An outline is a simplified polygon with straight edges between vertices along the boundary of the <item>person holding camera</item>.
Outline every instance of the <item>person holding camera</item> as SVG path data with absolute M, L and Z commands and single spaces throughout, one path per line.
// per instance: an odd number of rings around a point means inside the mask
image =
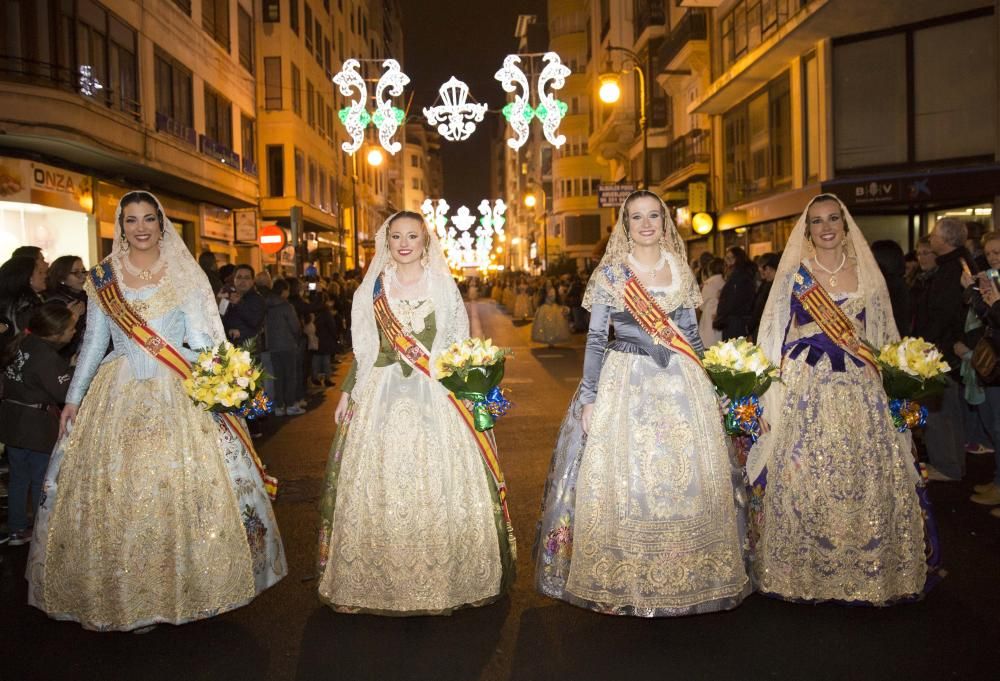
M 965 299 L 970 309 L 969 321 L 964 338 L 954 344 L 954 351 L 972 371 L 963 370 L 967 392 L 970 386 L 984 398 L 978 407 L 979 416 L 994 445 L 995 472 L 992 481 L 975 486 L 971 501 L 986 506 L 1000 506 L 1000 450 L 996 445 L 1000 440 L 1000 303 L 1000 279 L 997 272 L 1000 267 L 1000 231 L 984 235 L 983 250 L 990 269 L 975 275 L 964 271 L 961 276 L 961 283 L 965 290 Z M 991 510 L 991 515 L 1000 518 L 1000 507 Z

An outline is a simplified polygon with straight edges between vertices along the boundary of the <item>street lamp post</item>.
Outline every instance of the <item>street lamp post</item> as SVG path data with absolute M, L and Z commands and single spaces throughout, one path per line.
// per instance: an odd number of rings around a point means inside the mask
M 536 194 L 540 195 L 541 205 L 541 222 L 543 233 L 543 272 L 547 273 L 548 265 L 547 231 L 548 233 L 546 213 L 547 199 L 544 189 L 538 185 L 533 185 L 525 195 L 523 200 L 526 207 L 532 210 L 533 216 L 537 221 L 539 212 L 535 209 L 539 202 L 539 198 Z

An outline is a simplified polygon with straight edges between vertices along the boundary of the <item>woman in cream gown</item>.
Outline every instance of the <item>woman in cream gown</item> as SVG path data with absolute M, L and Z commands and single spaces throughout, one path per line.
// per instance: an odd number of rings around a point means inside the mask
M 654 194 L 640 190 L 625 201 L 605 255 L 587 286 L 583 305 L 592 312 L 582 381 L 563 422 L 546 484 L 536 544 L 536 588 L 543 594 L 603 613 L 647 617 L 679 616 L 734 608 L 752 591 L 744 561 L 744 495 L 741 472 L 730 457 L 714 386 L 696 358 L 702 353 L 694 311 L 701 299 L 677 232 L 661 200 Z M 654 339 L 633 313 L 640 308 L 628 303 L 628 282 L 633 273 L 655 303 L 662 321 L 686 338 L 688 355 Z M 608 344 L 608 325 L 614 326 L 615 340 Z
M 50 461 L 27 570 L 30 603 L 56 619 L 77 621 L 90 630 L 134 630 L 162 623 L 182 624 L 240 607 L 283 577 L 287 571 L 282 544 L 261 476 L 243 440 L 224 422 L 196 405 L 187 394 L 178 375 L 155 358 L 156 342 L 139 343 L 110 318 L 95 288 L 113 279 L 125 302 L 157 335 L 190 362 L 198 350 L 215 346 L 226 338 L 209 283 L 152 194 L 132 191 L 119 203 L 113 252 L 87 276 L 87 330 L 62 418 L 69 431 L 58 443 Z M 104 356 L 110 340 L 114 350 Z
M 469 337 L 469 326 L 461 296 L 449 272 L 438 243 L 417 214 L 405 212 L 392 216 L 376 233 L 376 255 L 353 300 L 352 323 L 354 361 L 335 415 L 339 425 L 331 450 L 322 500 L 318 559 L 320 599 L 338 611 L 398 615 L 445 614 L 463 606 L 488 604 L 501 596 L 514 578 L 514 539 L 504 511 L 505 486 L 485 463 L 476 439 L 445 387 L 418 367 L 418 349 L 433 359 L 455 342 Z M 417 343 L 402 356 L 383 329 L 385 316 L 377 318 L 374 302 L 387 303 L 403 333 Z
M 780 380 L 764 394 L 764 416 L 771 428 L 752 448 L 747 465 L 748 479 L 753 482 L 752 535 L 755 541 L 754 568 L 761 592 L 799 601 L 835 601 L 884 605 L 919 595 L 926 585 L 929 562 L 936 562 L 936 550 L 929 540 L 925 556 L 925 520 L 930 512 L 920 495 L 924 490 L 911 455 L 910 436 L 895 431 L 879 375 L 850 341 L 840 342 L 823 330 L 800 298 L 814 281 L 842 311 L 854 337 L 877 348 L 898 338 L 886 285 L 863 235 L 838 197 L 828 194 L 815 197 L 804 211 L 786 245 L 762 319 L 758 341 L 771 362 L 782 367 Z

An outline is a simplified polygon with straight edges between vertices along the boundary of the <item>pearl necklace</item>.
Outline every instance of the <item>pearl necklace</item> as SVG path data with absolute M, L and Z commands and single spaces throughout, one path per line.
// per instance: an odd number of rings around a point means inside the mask
M 133 264 L 127 254 L 123 254 L 119 259 L 123 267 L 128 273 L 142 281 L 147 282 L 151 281 L 156 274 L 162 270 L 166 261 L 162 258 L 162 254 L 159 255 L 157 260 L 150 268 L 142 269 Z
M 813 258 L 814 264 L 820 269 L 827 273 L 829 277 L 828 280 L 830 286 L 835 288 L 837 285 L 837 279 L 836 275 L 843 269 L 847 261 L 846 253 L 842 253 L 842 259 L 838 267 L 832 270 L 829 269 L 822 264 L 817 257 Z
M 661 249 L 659 259 L 651 268 L 647 268 L 637 261 L 637 260 L 630 252 L 627 257 L 633 268 L 639 271 L 640 273 L 649 275 L 655 278 L 655 275 L 666 265 L 667 259 L 667 253 Z

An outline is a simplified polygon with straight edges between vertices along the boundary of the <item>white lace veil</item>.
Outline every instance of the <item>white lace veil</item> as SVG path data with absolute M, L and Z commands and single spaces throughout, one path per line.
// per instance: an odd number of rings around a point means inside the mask
M 207 277 L 168 218 L 158 198 L 149 192 L 127 192 L 117 206 L 115 218 L 115 232 L 110 259 L 120 282 L 122 274 L 121 259 L 127 257 L 128 245 L 123 233 L 122 218 L 124 200 L 132 194 L 142 194 L 142 200 L 152 199 L 158 211 L 163 228 L 160 246 L 160 256 L 166 263 L 165 284 L 172 287 L 178 300 L 197 312 L 206 331 L 210 334 L 215 345 L 226 339 L 217 303 Z
M 660 203 L 664 220 L 664 233 L 661 239 L 661 248 L 673 257 L 672 275 L 681 288 L 680 306 L 695 308 L 701 305 L 702 301 L 701 293 L 687 260 L 687 251 L 665 204 L 656 194 L 645 190 L 639 190 L 630 194 L 620 207 L 618 219 L 610 236 L 604 255 L 588 281 L 583 300 L 583 307 L 590 310 L 594 303 L 608 304 L 617 309 L 623 309 L 624 304 L 622 300 L 624 281 L 611 281 L 607 275 L 606 266 L 624 264 L 630 251 L 630 241 L 628 235 L 626 206 L 633 197 L 646 196 L 657 199 Z
M 388 229 L 391 222 L 402 214 L 424 222 L 420 215 L 407 212 L 393 214 L 384 222 L 375 234 L 375 255 L 352 301 L 352 324 L 351 329 L 353 350 L 357 364 L 356 382 L 352 394 L 361 395 L 375 362 L 379 349 L 380 342 L 373 306 L 373 297 L 376 280 L 392 261 L 388 246 Z M 432 301 L 435 317 L 436 333 L 430 350 L 432 367 L 437 356 L 455 342 L 469 337 L 469 321 L 459 290 L 452 277 L 439 241 L 434 231 L 428 228 L 427 233 L 428 242 L 426 246 L 428 275 L 428 295 Z
M 757 341 L 768 359 L 774 364 L 780 366 L 782 359 L 782 350 L 791 317 L 791 301 L 794 277 L 804 259 L 812 256 L 812 248 L 807 239 L 807 219 L 809 209 L 813 203 L 823 200 L 836 200 L 840 206 L 847 232 L 846 246 L 848 256 L 855 259 L 858 276 L 858 289 L 865 299 L 865 322 L 863 338 L 876 348 L 899 338 L 885 281 L 868 244 L 843 202 L 833 194 L 820 194 L 809 202 L 792 231 L 784 250 L 762 315 Z M 761 437 L 751 451 L 747 464 L 747 474 L 752 483 L 768 463 L 774 445 L 773 434 L 778 432 L 783 413 L 786 389 L 782 383 L 775 382 L 763 396 L 764 417 L 770 425 L 770 432 Z

